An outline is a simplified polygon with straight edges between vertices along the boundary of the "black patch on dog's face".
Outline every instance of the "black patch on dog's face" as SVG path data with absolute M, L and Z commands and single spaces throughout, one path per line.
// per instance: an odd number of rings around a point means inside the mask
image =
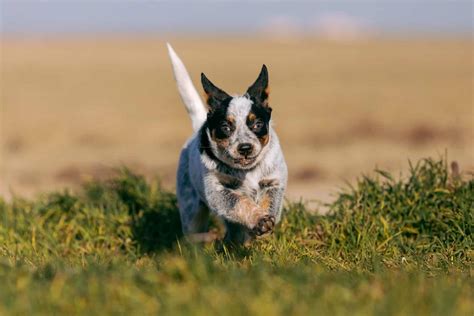
M 246 123 L 248 127 L 257 137 L 262 145 L 263 147 L 268 143 L 269 137 L 268 135 L 272 109 L 267 106 L 263 106 L 256 98 L 251 98 L 253 103 L 249 114 L 247 117 Z
M 227 112 L 230 103 L 233 98 L 229 97 L 221 102 L 219 105 L 209 111 L 207 117 L 207 121 L 208 128 L 212 137 L 217 141 L 226 139 L 230 137 L 235 130 L 236 127 L 234 122 L 228 117 Z
M 201 76 L 201 80 L 207 99 L 206 101 L 209 106 L 209 111 L 207 115 L 207 119 L 201 130 L 201 142 L 200 147 L 201 153 L 205 152 L 211 159 L 218 160 L 216 156 L 212 151 L 209 137 L 207 131 L 212 139 L 220 148 L 224 148 L 228 146 L 228 142 L 227 140 L 235 130 L 235 125 L 227 116 L 229 105 L 232 99 L 227 93 L 216 86 L 202 73 Z
M 207 116 L 207 119 L 201 130 L 201 140 L 200 145 L 201 153 L 204 151 L 211 158 L 217 160 L 217 158 L 212 151 L 210 144 L 210 141 L 207 132 L 208 130 L 211 137 L 218 145 L 223 147 L 227 146 L 226 141 L 232 134 L 235 130 L 235 125 L 232 121 L 228 119 L 227 115 L 227 111 L 232 98 L 230 97 L 221 102 L 217 105 L 210 109 Z
M 209 131 L 211 137 L 220 147 L 224 147 L 228 145 L 225 140 L 229 138 L 235 130 L 236 127 L 234 122 L 227 116 L 229 105 L 232 99 L 227 93 L 216 86 L 202 73 L 201 76 L 201 81 L 207 97 L 207 102 L 210 108 L 207 116 L 206 127 Z

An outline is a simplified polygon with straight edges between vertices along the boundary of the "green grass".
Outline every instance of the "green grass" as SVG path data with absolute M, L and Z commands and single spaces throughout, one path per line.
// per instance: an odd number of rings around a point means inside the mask
M 474 180 L 450 175 L 444 161 L 426 159 L 411 167 L 408 176 L 396 179 L 382 170 L 374 177 L 363 177 L 330 205 L 331 211 L 326 217 L 309 211 L 303 203 L 286 203 L 284 218 L 272 236 L 258 240 L 250 247 L 230 250 L 220 244 L 200 246 L 189 245 L 182 239 L 175 196 L 161 188 L 158 181 L 148 183 L 144 178 L 124 170 L 111 181 L 87 183 L 79 193 L 64 192 L 47 194 L 35 200 L 16 198 L 11 202 L 0 201 L 0 314 L 28 315 L 33 314 L 76 314 L 99 315 L 109 314 L 236 315 L 306 315 L 315 314 L 338 315 L 470 315 L 474 313 L 472 286 Z

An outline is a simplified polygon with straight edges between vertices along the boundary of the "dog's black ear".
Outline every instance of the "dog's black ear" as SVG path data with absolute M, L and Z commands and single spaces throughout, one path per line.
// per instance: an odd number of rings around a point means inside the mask
M 268 84 L 268 73 L 267 68 L 264 64 L 258 77 L 254 83 L 248 88 L 247 93 L 258 101 L 264 106 L 268 106 L 269 89 Z
M 224 91 L 215 86 L 204 74 L 205 73 L 201 73 L 201 82 L 207 97 L 207 104 L 211 107 L 209 108 L 213 109 L 219 106 L 225 99 L 230 98 L 230 96 Z

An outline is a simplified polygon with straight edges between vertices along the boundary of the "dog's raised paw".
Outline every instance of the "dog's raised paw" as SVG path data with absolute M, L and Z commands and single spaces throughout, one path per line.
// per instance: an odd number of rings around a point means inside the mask
M 253 233 L 254 231 L 255 235 L 259 236 L 270 233 L 272 232 L 275 225 L 275 217 L 272 215 L 265 215 L 259 219 L 256 225 L 253 229 Z

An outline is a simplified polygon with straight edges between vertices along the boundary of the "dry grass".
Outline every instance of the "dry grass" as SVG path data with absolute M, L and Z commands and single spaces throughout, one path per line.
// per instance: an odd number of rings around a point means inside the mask
M 187 65 L 196 84 L 202 70 L 217 84 L 230 92 L 242 92 L 255 78 L 262 63 L 269 65 L 275 124 L 281 138 L 290 169 L 289 195 L 309 198 L 324 198 L 345 180 L 353 180 L 358 174 L 372 170 L 374 165 L 396 172 L 406 166 L 407 159 L 441 155 L 447 150 L 450 158 L 459 161 L 463 170 L 473 170 L 474 145 L 472 91 L 473 65 L 473 43 L 469 40 L 379 40 L 349 42 L 330 42 L 311 39 L 282 42 L 259 39 L 177 39 L 171 41 Z M 89 176 L 107 177 L 111 168 L 123 163 L 146 174 L 160 174 L 166 186 L 173 187 L 175 167 L 180 148 L 191 131 L 190 123 L 178 96 L 162 39 L 149 37 L 138 39 L 13 40 L 8 38 L 2 42 L 2 148 L 0 194 L 8 196 L 11 192 L 27 195 L 66 185 L 74 186 Z

